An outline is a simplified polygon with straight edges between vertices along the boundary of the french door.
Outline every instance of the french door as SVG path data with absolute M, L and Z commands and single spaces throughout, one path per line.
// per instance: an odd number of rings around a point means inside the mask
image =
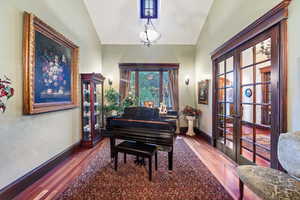
M 214 140 L 216 147 L 240 164 L 254 164 L 278 168 L 277 151 L 277 143 L 280 131 L 279 127 L 280 121 L 280 83 L 281 79 L 280 72 L 280 42 L 280 30 L 278 26 L 275 26 L 262 33 L 214 61 L 214 110 L 213 114 L 214 132 Z

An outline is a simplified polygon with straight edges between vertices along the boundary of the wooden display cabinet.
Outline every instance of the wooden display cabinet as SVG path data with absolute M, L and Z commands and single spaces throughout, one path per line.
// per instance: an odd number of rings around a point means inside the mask
M 83 147 L 87 147 L 91 148 L 98 142 L 102 139 L 102 132 L 104 128 L 103 102 L 103 86 L 105 78 L 101 74 L 97 73 L 87 73 L 81 74 L 81 78 L 82 110 L 82 137 L 81 144 Z

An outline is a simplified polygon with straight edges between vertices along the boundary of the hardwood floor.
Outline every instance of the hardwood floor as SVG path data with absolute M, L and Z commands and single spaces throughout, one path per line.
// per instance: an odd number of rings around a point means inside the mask
M 53 199 L 60 193 L 66 189 L 66 188 L 74 178 L 81 174 L 82 170 L 88 165 L 91 159 L 93 159 L 95 153 L 100 149 L 101 149 L 104 143 L 108 142 L 108 139 L 105 139 L 92 149 L 81 149 L 50 172 L 38 181 L 29 187 L 15 198 L 17 200 L 48 200 Z M 216 149 L 211 146 L 205 141 L 203 139 L 197 138 L 184 137 L 184 139 L 199 158 L 208 168 L 234 199 L 238 199 L 239 194 L 238 185 L 238 178 L 235 169 L 237 165 Z M 245 193 L 244 200 L 258 200 L 259 198 L 255 196 L 252 192 L 245 188 Z
M 98 150 L 102 148 L 103 144 L 109 140 L 105 139 L 91 149 L 83 149 L 85 148 L 80 149 L 76 152 L 68 159 L 63 162 L 58 166 L 51 171 L 42 178 L 33 184 L 17 196 L 14 200 L 48 200 L 55 199 L 56 195 L 64 191 L 73 179 L 79 175 L 80 175 L 83 170 L 89 163 L 91 159 L 93 159 L 94 155 Z
M 227 157 L 227 156 L 210 145 L 207 142 L 200 138 L 183 137 L 186 142 L 211 172 L 218 180 L 234 199 L 239 199 L 239 181 L 236 171 L 236 167 L 239 166 Z M 244 200 L 259 200 L 260 198 L 258 197 L 251 191 L 245 186 L 244 192 Z

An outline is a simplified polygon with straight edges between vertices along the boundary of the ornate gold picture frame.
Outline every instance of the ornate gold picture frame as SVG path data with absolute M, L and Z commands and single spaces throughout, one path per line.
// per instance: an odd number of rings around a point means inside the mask
M 23 75 L 23 108 L 24 114 L 36 114 L 73 108 L 78 106 L 77 98 L 78 76 L 78 61 L 79 47 L 38 18 L 32 14 L 25 12 L 24 14 L 23 63 L 24 68 Z

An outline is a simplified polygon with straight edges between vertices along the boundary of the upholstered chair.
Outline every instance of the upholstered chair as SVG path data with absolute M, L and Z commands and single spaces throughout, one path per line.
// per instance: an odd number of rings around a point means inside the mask
M 243 190 L 244 184 L 261 198 L 265 200 L 300 200 L 300 136 L 300 132 L 293 133 L 289 133 L 281 134 L 279 138 L 278 147 L 278 158 L 280 163 L 287 173 L 277 170 L 269 168 L 252 165 L 242 165 L 237 168 L 237 172 L 240 179 L 240 199 L 243 199 Z

